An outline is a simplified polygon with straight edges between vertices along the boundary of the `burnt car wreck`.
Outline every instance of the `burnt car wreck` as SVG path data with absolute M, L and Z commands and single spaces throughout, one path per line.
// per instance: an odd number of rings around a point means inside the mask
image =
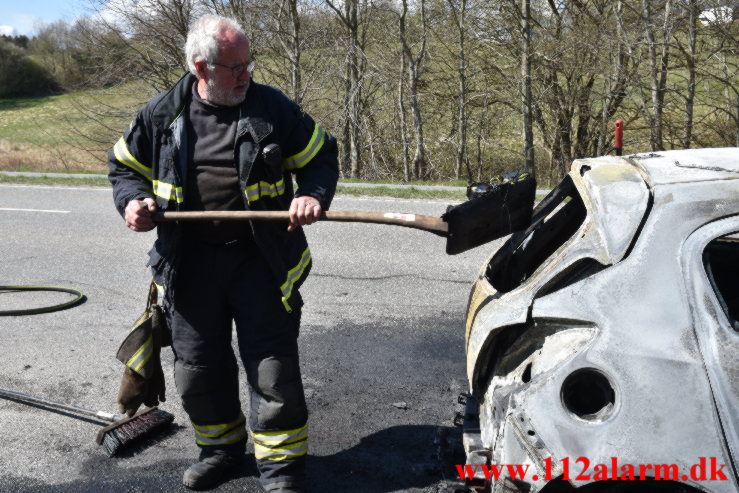
M 469 490 L 500 492 L 605 491 L 704 491 L 714 493 L 739 491 L 739 248 L 739 148 L 690 150 L 576 160 L 564 180 L 535 207 L 531 227 L 501 240 L 473 284 L 468 307 L 465 338 L 469 388 L 464 415 L 464 445 L 471 476 L 465 482 Z M 489 465 L 527 465 L 527 476 L 517 477 L 503 467 L 498 479 L 484 473 Z M 690 472 L 703 458 L 704 467 L 723 465 L 722 475 L 696 479 Z M 594 465 L 618 465 L 616 472 L 600 475 Z M 629 466 L 638 480 L 627 481 Z

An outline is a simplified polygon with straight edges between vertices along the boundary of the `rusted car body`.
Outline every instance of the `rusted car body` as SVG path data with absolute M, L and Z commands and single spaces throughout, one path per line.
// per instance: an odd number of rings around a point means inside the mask
M 468 488 L 494 492 L 607 491 L 611 488 L 670 491 L 738 492 L 739 440 L 739 176 L 739 148 L 674 151 L 576 160 L 566 178 L 536 207 L 531 228 L 500 241 L 474 283 L 469 302 L 466 326 L 467 374 L 470 386 L 465 413 L 464 442 L 468 465 L 528 465 L 526 478 L 514 477 L 504 467 L 498 479 L 485 477 L 481 466 L 467 483 Z M 711 459 L 727 478 L 694 479 L 689 472 L 702 458 L 706 469 Z M 629 480 L 629 466 L 636 475 L 635 480 L 615 483 L 613 479 Z

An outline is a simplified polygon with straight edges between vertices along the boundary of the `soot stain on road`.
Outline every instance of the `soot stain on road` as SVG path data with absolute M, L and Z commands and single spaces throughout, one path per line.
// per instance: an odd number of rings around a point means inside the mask
M 364 324 L 338 323 L 328 332 L 314 331 L 302 340 L 303 365 L 311 419 L 312 453 L 308 463 L 309 491 L 384 492 L 414 490 L 436 491 L 442 481 L 454 478 L 454 464 L 464 460 L 461 450 L 461 433 L 451 425 L 457 395 L 464 390 L 464 354 L 462 324 L 458 314 L 442 314 L 409 320 L 374 320 Z

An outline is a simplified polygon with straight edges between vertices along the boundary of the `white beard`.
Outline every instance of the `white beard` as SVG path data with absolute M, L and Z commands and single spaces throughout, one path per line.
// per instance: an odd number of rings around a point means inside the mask
M 206 83 L 204 90 L 206 101 L 217 105 L 226 106 L 236 106 L 242 103 L 245 99 L 246 91 L 242 94 L 235 94 L 226 92 L 216 85 L 214 79 L 210 78 Z M 247 90 L 250 83 L 250 80 L 247 84 Z

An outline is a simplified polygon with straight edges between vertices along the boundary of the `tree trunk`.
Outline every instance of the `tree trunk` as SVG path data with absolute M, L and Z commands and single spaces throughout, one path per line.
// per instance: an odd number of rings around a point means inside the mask
M 623 26 L 623 1 L 619 0 L 614 6 L 613 10 L 616 21 L 617 54 L 616 54 L 613 66 L 613 71 L 609 83 L 609 88 L 603 101 L 598 137 L 595 150 L 595 155 L 600 156 L 606 153 L 606 142 L 610 142 L 611 120 L 616 110 L 620 105 L 620 101 L 616 101 L 620 94 L 622 94 L 626 76 L 626 43 Z
M 351 164 L 351 178 L 355 179 L 360 177 L 361 169 L 360 131 L 361 105 L 361 89 L 359 73 L 360 51 L 358 17 L 358 0 L 346 1 L 346 15 L 349 20 L 350 32 L 349 63 L 350 85 L 351 89 L 350 100 L 350 114 L 351 130 L 350 134 Z
M 281 50 L 279 58 L 286 58 L 288 63 L 285 78 L 289 87 L 288 94 L 298 105 L 302 103 L 303 96 L 301 64 L 301 45 L 300 18 L 298 10 L 298 0 L 281 0 L 277 6 L 271 4 L 267 10 L 268 14 L 274 18 L 276 24 L 275 35 L 279 43 L 279 47 L 274 49 Z M 284 73 L 285 67 L 280 65 L 275 69 Z
M 359 0 L 344 0 L 343 5 L 343 10 L 338 8 L 331 0 L 326 0 L 326 4 L 337 14 L 346 32 L 348 41 L 345 74 L 346 79 L 344 100 L 345 108 L 345 116 L 343 129 L 345 149 L 343 155 L 348 162 L 349 174 L 351 178 L 359 178 L 361 173 L 361 134 L 360 130 L 361 116 L 361 99 L 362 95 L 360 61 L 362 49 L 360 41 L 359 8 Z
M 291 77 L 293 98 L 297 104 L 301 104 L 303 97 L 301 62 L 300 16 L 298 10 L 298 0 L 289 0 L 290 28 L 291 26 L 290 37 L 290 43 Z
M 739 94 L 732 84 L 732 75 L 729 66 L 729 61 L 726 50 L 721 50 L 721 59 L 723 75 L 725 111 L 730 122 L 733 121 L 735 132 L 735 146 L 739 147 Z
M 683 132 L 682 147 L 686 149 L 690 148 L 692 143 L 693 120 L 696 78 L 696 42 L 697 34 L 696 25 L 698 21 L 699 9 L 697 4 L 697 0 L 689 0 L 688 5 L 688 51 L 686 57 L 686 67 L 688 71 L 688 81 L 686 90 L 684 127 Z
M 411 175 L 409 149 L 410 144 L 408 139 L 407 130 L 405 98 L 406 71 L 405 62 L 405 54 L 401 52 L 400 61 L 400 67 L 398 81 L 398 106 L 401 148 L 403 163 L 403 178 L 405 182 L 410 181 Z
M 467 129 L 468 125 L 466 108 L 467 106 L 467 63 L 465 42 L 466 40 L 466 18 L 467 0 L 461 0 L 458 10 L 453 0 L 448 0 L 448 3 L 454 15 L 455 25 L 457 29 L 458 85 L 458 92 L 457 139 L 457 150 L 455 160 L 455 179 L 460 179 L 462 167 L 465 162 L 467 151 Z M 473 179 L 469 175 L 468 180 Z
M 361 171 L 360 127 L 361 111 L 361 87 L 359 79 L 359 50 L 356 35 L 356 31 L 353 32 L 349 63 L 351 95 L 350 96 L 350 126 L 351 130 L 350 137 L 351 161 L 351 178 L 359 178 Z
M 663 113 L 669 55 L 671 0 L 666 0 L 664 6 L 664 19 L 662 29 L 662 47 L 660 59 L 658 62 L 655 33 L 656 29 L 653 23 L 651 0 L 643 0 L 643 17 L 648 46 L 650 69 L 651 97 L 652 105 L 650 118 L 651 122 L 651 132 L 650 143 L 653 151 L 664 150 L 663 137 Z
M 347 60 L 344 69 L 343 121 L 342 130 L 342 149 L 341 178 L 349 178 L 351 175 L 351 169 L 350 165 L 351 161 L 351 134 L 352 130 L 351 113 L 350 109 L 351 105 L 352 86 L 351 77 L 351 67 L 349 53 L 347 53 Z
M 658 92 L 658 102 L 660 129 L 660 150 L 664 150 L 663 137 L 664 130 L 663 127 L 663 120 L 664 102 L 667 89 L 667 80 L 670 44 L 672 30 L 671 26 L 672 22 L 671 18 L 672 14 L 672 0 L 666 0 L 664 6 L 664 15 L 662 29 L 662 45 L 660 61 Z
M 409 68 L 410 90 L 411 104 L 413 117 L 414 129 L 416 144 L 415 152 L 413 160 L 413 168 L 417 179 L 422 179 L 426 178 L 427 166 L 425 155 L 425 149 L 423 127 L 423 123 L 420 111 L 420 105 L 418 95 L 418 74 L 416 65 L 412 64 Z
M 420 8 L 422 28 L 421 45 L 417 57 L 413 56 L 407 36 L 406 23 L 408 8 L 408 0 L 402 0 L 402 11 L 399 16 L 399 33 L 402 51 L 408 65 L 409 95 L 414 128 L 414 133 L 416 144 L 415 152 L 412 163 L 413 174 L 416 179 L 422 179 L 426 177 L 427 167 L 425 152 L 423 121 L 420 109 L 419 92 L 419 68 L 425 56 L 427 39 L 427 30 L 425 12 L 425 0 L 420 0 Z
M 523 137 L 524 170 L 535 177 L 533 135 L 533 129 L 531 109 L 531 81 L 530 38 L 531 34 L 530 27 L 530 0 L 521 0 L 522 24 L 522 61 L 521 65 L 522 85 L 522 93 Z

